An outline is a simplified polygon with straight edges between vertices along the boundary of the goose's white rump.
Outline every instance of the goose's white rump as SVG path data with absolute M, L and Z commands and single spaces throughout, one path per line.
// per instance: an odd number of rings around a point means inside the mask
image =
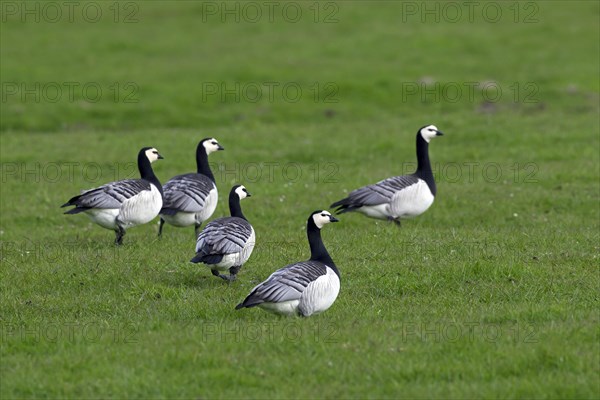
M 224 255 L 220 262 L 210 265 L 206 264 L 209 269 L 215 269 L 219 271 L 226 271 L 230 268 L 236 266 L 242 265 L 246 263 L 251 255 L 255 244 L 255 232 L 252 226 L 249 226 L 250 233 L 248 238 L 246 242 L 236 247 L 239 251 L 233 253 L 229 253 Z

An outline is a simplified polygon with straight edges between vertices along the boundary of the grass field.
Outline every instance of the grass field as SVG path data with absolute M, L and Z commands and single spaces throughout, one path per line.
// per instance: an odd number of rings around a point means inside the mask
M 442 2 L 274 2 L 272 15 L 267 3 L 206 2 L 148 3 L 80 2 L 70 16 L 62 2 L 1 2 L 1 147 L 0 397 L 12 398 L 600 398 L 599 259 L 600 249 L 599 2 L 483 2 L 472 11 Z M 156 222 L 129 230 L 122 248 L 113 247 L 114 234 L 95 225 L 83 216 L 65 216 L 59 206 L 80 190 L 137 174 L 134 159 L 141 146 L 155 146 L 166 158 L 153 165 L 160 180 L 195 169 L 193 151 L 200 138 L 215 136 L 227 150 L 210 156 L 221 197 L 215 217 L 227 214 L 226 194 L 233 183 L 244 183 L 253 196 L 241 204 L 257 233 L 257 247 L 235 283 L 228 285 L 188 261 L 194 254 L 193 230 L 166 226 L 163 240 L 156 240 Z M 326 313 L 307 319 L 278 317 L 256 309 L 234 311 L 249 290 L 278 267 L 309 257 L 304 228 L 309 212 L 327 206 L 353 188 L 414 169 L 416 129 L 431 122 L 446 133 L 429 146 L 439 193 L 430 211 L 400 227 L 348 213 L 323 230 L 324 241 L 342 274 L 342 288 L 336 303 Z

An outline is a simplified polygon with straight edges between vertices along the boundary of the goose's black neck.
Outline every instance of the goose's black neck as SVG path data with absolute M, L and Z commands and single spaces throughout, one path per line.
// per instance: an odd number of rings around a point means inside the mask
M 142 179 L 146 180 L 155 185 L 161 194 L 162 197 L 163 191 L 162 186 L 160 182 L 154 173 L 150 162 L 145 153 L 145 151 L 141 151 L 138 155 L 138 168 Z
M 415 174 L 418 177 L 424 180 L 427 184 L 432 194 L 435 196 L 436 192 L 436 188 L 430 162 L 428 148 L 429 144 L 422 136 L 419 131 L 417 134 L 416 141 L 417 165 L 417 170 Z
M 240 199 L 238 195 L 235 191 L 236 190 L 231 190 L 230 194 L 229 195 L 229 203 L 230 215 L 233 217 L 238 217 L 247 220 L 242 211 L 240 203 Z
M 215 179 L 210 167 L 208 160 L 208 155 L 204 146 L 203 147 L 203 142 L 200 142 L 197 147 L 196 152 L 197 173 L 205 175 L 215 183 Z
M 335 273 L 339 276 L 339 272 L 335 264 L 331 258 L 322 240 L 321 235 L 321 231 L 315 224 L 311 216 L 308 221 L 307 226 L 307 235 L 311 252 L 310 260 L 322 262 L 334 270 Z

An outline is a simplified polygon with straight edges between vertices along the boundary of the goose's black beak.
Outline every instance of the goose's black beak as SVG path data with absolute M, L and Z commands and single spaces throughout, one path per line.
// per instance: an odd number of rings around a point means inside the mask
M 250 192 L 246 191 L 246 195 L 247 197 L 251 197 L 252 195 L 251 196 Z
M 330 215 L 329 218 L 330 222 L 339 222 L 339 219 L 336 218 L 332 215 Z
M 437 132 L 436 130 L 436 136 L 443 136 L 444 135 L 443 132 L 442 132 L 438 130 Z
M 157 154 L 157 158 L 158 157 L 157 159 L 165 159 L 164 158 L 161 154 Z
M 225 148 L 219 144 L 218 145 L 217 150 L 221 151 L 219 150 L 225 150 Z

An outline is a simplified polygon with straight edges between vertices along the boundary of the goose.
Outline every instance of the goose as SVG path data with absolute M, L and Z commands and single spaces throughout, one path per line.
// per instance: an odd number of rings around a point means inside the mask
M 241 303 L 237 305 L 235 309 L 248 308 L 258 306 L 268 311 L 283 315 L 298 315 L 306 317 L 326 311 L 333 304 L 337 297 L 340 289 L 340 276 L 337 268 L 327 251 L 321 239 L 321 230 L 325 224 L 339 221 L 326 210 L 320 210 L 312 213 L 307 222 L 307 234 L 311 252 L 311 256 L 309 260 L 288 265 L 271 274 L 265 281 L 254 287 L 250 293 Z
M 198 236 L 200 225 L 213 214 L 216 208 L 218 200 L 218 193 L 214 177 L 208 162 L 208 155 L 216 151 L 225 150 L 215 138 L 205 138 L 198 143 L 196 153 L 197 172 L 179 175 L 172 178 L 164 184 L 164 203 L 160 213 L 159 231 L 158 236 L 162 235 L 163 226 L 165 222 L 177 227 L 195 226 L 196 237 Z
M 163 200 L 163 189 L 151 166 L 154 161 L 163 158 L 154 147 L 144 147 L 139 151 L 137 161 L 141 179 L 129 179 L 108 183 L 97 188 L 84 191 L 79 195 L 73 197 L 60 207 L 75 206 L 75 208 L 68 210 L 64 214 L 77 214 L 83 212 L 89 216 L 92 221 L 104 228 L 114 230 L 116 234 L 115 244 L 121 246 L 126 229 L 149 222 L 157 216 L 162 206 Z
M 413 174 L 388 178 L 375 184 L 362 187 L 351 192 L 347 197 L 332 204 L 331 207 L 337 207 L 336 214 L 354 211 L 359 212 L 371 218 L 386 219 L 394 222 L 400 227 L 400 218 L 411 218 L 419 215 L 426 211 L 433 203 L 436 193 L 436 187 L 430 163 L 428 151 L 429 143 L 434 137 L 444 135 L 435 125 L 428 125 L 419 129 L 416 136 L 417 170 Z
M 210 268 L 213 275 L 230 282 L 235 280 L 238 272 L 249 258 L 255 245 L 255 231 L 242 212 L 240 205 L 240 200 L 252 196 L 243 185 L 236 185 L 230 190 L 229 201 L 230 217 L 219 218 L 212 221 L 201 231 L 197 239 L 196 250 L 196 256 L 190 260 L 194 263 L 203 263 Z M 229 270 L 229 276 L 220 273 Z

